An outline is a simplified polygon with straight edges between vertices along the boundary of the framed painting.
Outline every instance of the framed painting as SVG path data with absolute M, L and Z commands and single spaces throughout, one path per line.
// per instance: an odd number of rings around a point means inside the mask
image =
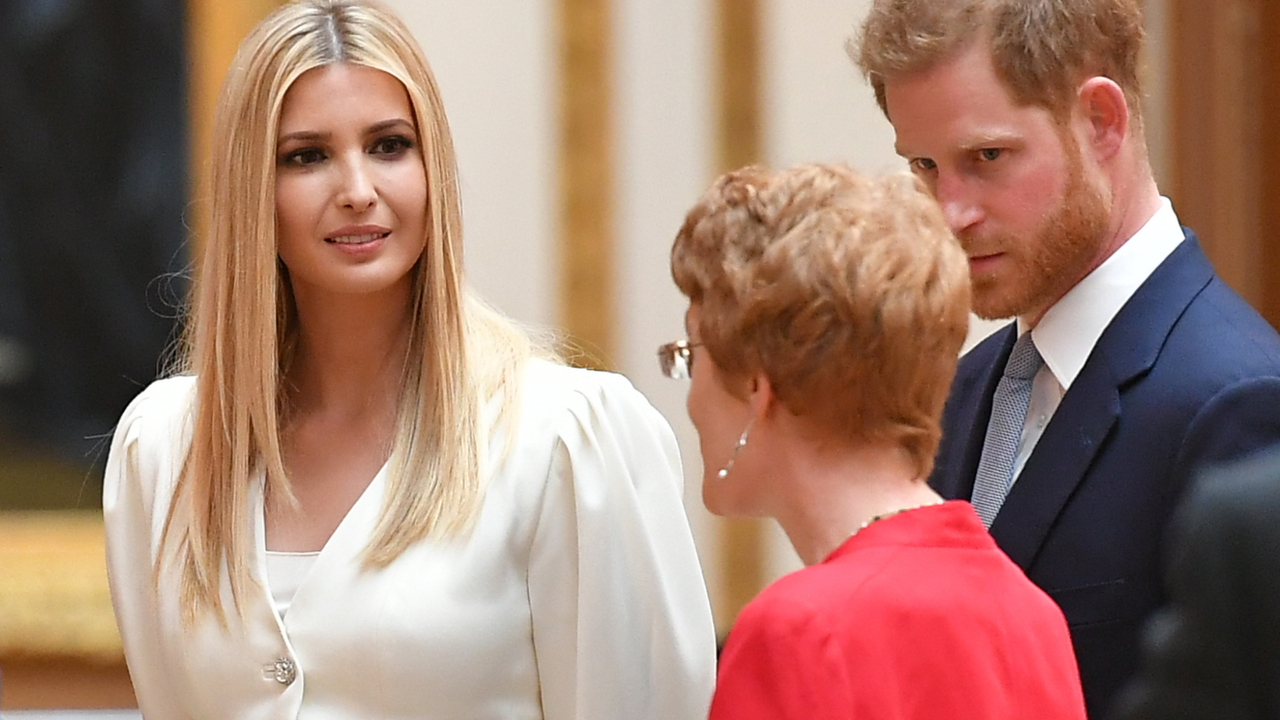
M 54 686 L 44 701 L 25 690 L 30 675 L 91 677 L 116 689 L 86 701 L 101 707 L 132 703 L 107 589 L 103 558 L 100 501 L 103 468 L 113 426 L 129 400 L 158 374 L 167 347 L 174 341 L 185 285 L 188 170 L 186 8 L 185 0 L 66 0 L 10 0 L 0 5 L 0 303 L 0 578 L 0 667 L 4 690 L 0 708 L 79 705 Z

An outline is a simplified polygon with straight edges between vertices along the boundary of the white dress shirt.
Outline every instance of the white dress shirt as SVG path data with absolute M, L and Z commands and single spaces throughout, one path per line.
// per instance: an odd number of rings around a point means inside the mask
M 1102 334 L 1120 310 L 1154 271 L 1185 239 L 1180 223 L 1168 199 L 1162 197 L 1159 209 L 1140 229 L 1097 268 L 1071 289 L 1048 310 L 1031 332 L 1044 363 L 1034 379 L 1028 410 L 1015 459 L 1013 481 L 1017 478 L 1065 394 L 1081 371 Z M 1025 323 L 1018 320 L 1018 336 L 1027 331 Z
M 173 572 L 154 580 L 153 561 L 189 436 L 194 379 L 180 376 L 153 383 L 129 406 L 118 426 L 108 461 L 104 492 L 108 568 L 112 597 L 141 712 L 147 720 L 347 720 L 377 718 L 476 720 L 676 720 L 706 717 L 714 682 L 715 638 L 708 598 L 682 503 L 682 474 L 675 437 L 665 420 L 624 377 L 533 361 L 525 376 L 516 441 L 505 462 L 489 479 L 477 525 L 467 538 L 416 543 L 383 570 L 365 569 L 360 558 L 380 513 L 386 485 L 385 466 L 355 503 L 294 590 L 286 615 L 276 613 L 268 587 L 255 586 L 225 629 L 209 618 L 190 628 L 181 627 Z M 261 481 L 255 484 L 251 510 L 254 574 L 266 578 Z M 489 453 L 491 467 L 502 457 L 505 433 L 495 430 Z M 224 606 L 233 609 L 224 575 Z

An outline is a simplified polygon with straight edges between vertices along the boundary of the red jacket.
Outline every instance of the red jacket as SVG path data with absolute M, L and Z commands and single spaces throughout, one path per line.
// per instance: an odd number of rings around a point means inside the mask
M 1084 720 L 1085 714 L 1078 670 L 1061 610 L 997 548 L 967 501 L 952 501 L 942 505 L 917 509 L 872 523 L 835 550 L 824 562 L 788 575 L 767 588 L 744 609 L 729 636 L 722 655 L 711 720 L 827 720 Z

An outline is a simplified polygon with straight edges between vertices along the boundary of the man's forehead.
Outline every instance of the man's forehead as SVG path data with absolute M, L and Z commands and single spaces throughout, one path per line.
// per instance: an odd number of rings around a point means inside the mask
M 953 151 L 975 150 L 1020 141 L 1032 127 L 1041 123 L 1042 109 L 1018 105 L 989 64 L 989 58 L 955 57 L 944 66 L 936 66 L 922 72 L 885 81 L 885 96 L 887 114 L 896 136 L 895 148 L 901 155 L 914 155 Z

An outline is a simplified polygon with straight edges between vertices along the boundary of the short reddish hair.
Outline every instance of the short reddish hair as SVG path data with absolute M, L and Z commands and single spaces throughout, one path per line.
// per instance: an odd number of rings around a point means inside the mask
M 752 166 L 721 176 L 689 212 L 672 248 L 672 274 L 680 290 L 700 308 L 699 338 L 729 384 L 763 370 L 782 404 L 828 437 L 895 444 L 906 451 L 923 477 L 930 471 L 940 434 L 939 420 L 968 324 L 969 284 L 967 261 L 937 206 L 917 181 L 905 173 L 871 181 L 842 166 L 802 165 L 778 174 Z
M 887 113 L 884 85 L 887 78 L 924 70 L 975 42 L 987 42 L 999 77 L 1018 103 L 1048 108 L 1057 117 L 1065 117 L 1080 84 L 1089 77 L 1104 76 L 1116 82 L 1124 91 L 1136 127 L 1141 127 L 1141 104 L 1140 59 L 1145 38 L 1140 0 L 876 0 L 848 51 L 873 87 L 880 108 Z

